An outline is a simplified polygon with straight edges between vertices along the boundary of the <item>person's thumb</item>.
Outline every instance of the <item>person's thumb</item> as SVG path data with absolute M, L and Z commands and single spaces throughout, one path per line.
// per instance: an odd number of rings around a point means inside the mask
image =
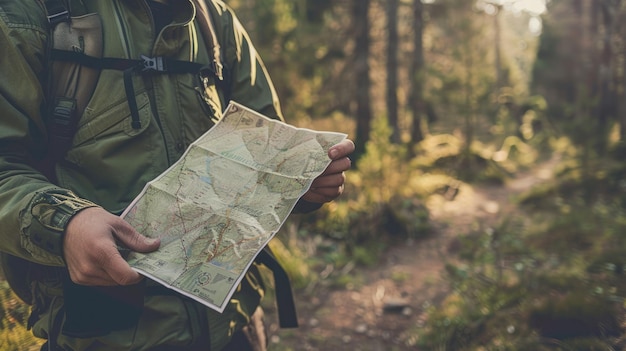
M 136 231 L 132 226 L 122 219 L 120 217 L 120 221 L 115 230 L 117 241 L 126 248 L 133 251 L 144 253 L 155 251 L 160 247 L 160 238 L 150 238 L 143 235 Z

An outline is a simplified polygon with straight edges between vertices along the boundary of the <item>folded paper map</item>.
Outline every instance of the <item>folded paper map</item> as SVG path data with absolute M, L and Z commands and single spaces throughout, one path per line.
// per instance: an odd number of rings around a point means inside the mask
M 239 104 L 231 102 L 218 123 L 190 146 L 180 160 L 147 185 L 121 216 L 141 233 L 149 237 L 160 237 L 161 245 L 157 251 L 147 254 L 133 252 L 126 259 L 136 271 L 221 313 L 257 255 L 281 227 L 299 199 L 309 188 L 312 182 L 329 164 L 328 149 L 346 138 L 345 134 L 297 128 L 261 115 Z

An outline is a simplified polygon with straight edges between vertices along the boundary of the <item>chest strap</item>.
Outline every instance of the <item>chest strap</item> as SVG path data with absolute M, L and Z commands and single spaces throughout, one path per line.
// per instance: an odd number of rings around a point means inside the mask
M 175 60 L 163 57 L 149 57 L 141 54 L 141 59 L 136 59 L 114 58 L 106 57 L 100 58 L 87 55 L 82 52 L 52 49 L 49 56 L 52 60 L 78 63 L 83 66 L 101 70 L 106 69 L 123 71 L 124 85 L 132 120 L 132 127 L 139 130 L 141 126 L 132 77 L 136 73 L 141 73 L 154 72 L 172 74 L 184 74 L 186 73 L 197 74 L 208 71 L 215 74 L 213 68 L 199 63 L 187 61 Z

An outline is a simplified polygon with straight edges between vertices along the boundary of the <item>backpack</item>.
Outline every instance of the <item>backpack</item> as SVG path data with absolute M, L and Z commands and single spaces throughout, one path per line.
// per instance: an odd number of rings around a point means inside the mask
M 50 35 L 53 45 L 48 54 L 49 67 L 47 80 L 48 114 L 49 154 L 40 168 L 49 179 L 55 181 L 54 170 L 55 164 L 63 159 L 71 147 L 79 119 L 95 89 L 100 71 L 104 69 L 121 70 L 124 74 L 124 83 L 132 120 L 131 124 L 134 129 L 141 129 L 141 124 L 132 79 L 132 75 L 150 71 L 168 74 L 188 73 L 199 74 L 204 78 L 214 76 L 217 87 L 224 95 L 225 103 L 229 100 L 227 85 L 227 71 L 222 61 L 222 49 L 218 41 L 216 31 L 206 3 L 201 0 L 193 0 L 197 10 L 197 17 L 207 48 L 212 48 L 210 55 L 213 59 L 212 65 L 208 66 L 193 62 L 173 60 L 162 57 L 150 57 L 142 55 L 140 59 L 126 59 L 102 57 L 102 28 L 98 14 L 87 14 L 81 0 L 49 0 L 39 0 L 44 2 L 50 27 Z
M 212 64 L 208 67 L 198 63 L 174 60 L 161 57 L 151 57 L 143 56 L 139 59 L 126 59 L 102 57 L 102 27 L 98 15 L 85 15 L 84 6 L 80 0 L 39 0 L 46 8 L 50 29 L 50 37 L 53 44 L 48 53 L 47 99 L 48 103 L 48 156 L 44 158 L 39 168 L 51 181 L 55 182 L 54 171 L 55 164 L 64 158 L 71 146 L 78 122 L 97 84 L 100 70 L 105 69 L 115 69 L 124 71 L 124 80 L 133 127 L 140 128 L 137 106 L 131 76 L 149 70 L 165 73 L 199 73 L 204 77 L 213 76 L 218 89 L 224 94 L 225 102 L 229 100 L 227 85 L 228 79 L 228 70 L 222 59 L 222 52 L 212 18 L 204 0 L 193 0 L 197 11 L 197 17 L 207 48 L 212 48 L 210 55 L 213 59 Z M 255 260 L 267 267 L 273 272 L 276 291 L 276 296 L 280 325 L 285 328 L 298 327 L 293 297 L 288 275 L 272 254 L 268 247 L 264 247 Z M 31 269 L 38 269 L 35 264 L 21 258 L 4 253 L 0 253 L 1 266 L 10 266 L 16 270 L 15 274 L 6 274 L 7 281 L 18 297 L 28 304 L 33 304 L 33 295 L 28 284 Z

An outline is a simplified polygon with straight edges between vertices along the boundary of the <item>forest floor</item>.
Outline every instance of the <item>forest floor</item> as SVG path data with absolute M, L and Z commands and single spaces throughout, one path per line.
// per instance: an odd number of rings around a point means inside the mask
M 429 307 L 436 306 L 447 296 L 450 286 L 445 277 L 445 267 L 447 263 L 454 263 L 460 243 L 457 238 L 472 231 L 483 230 L 498 225 L 505 218 L 522 214 L 514 203 L 517 195 L 550 178 L 557 159 L 553 158 L 517 175 L 502 185 L 461 186 L 456 197 L 449 201 L 440 196 L 432 197 L 427 203 L 434 232 L 426 238 L 399 243 L 387 249 L 376 267 L 355 267 L 350 273 L 362 277 L 363 282 L 352 288 L 344 289 L 317 289 L 314 296 L 296 292 L 296 303 L 300 320 L 300 327 L 296 329 L 278 329 L 276 316 L 271 308 L 266 311 L 266 322 L 269 327 L 270 345 L 269 350 L 317 350 L 384 351 L 421 350 L 416 344 L 415 334 L 426 322 L 426 311 Z

